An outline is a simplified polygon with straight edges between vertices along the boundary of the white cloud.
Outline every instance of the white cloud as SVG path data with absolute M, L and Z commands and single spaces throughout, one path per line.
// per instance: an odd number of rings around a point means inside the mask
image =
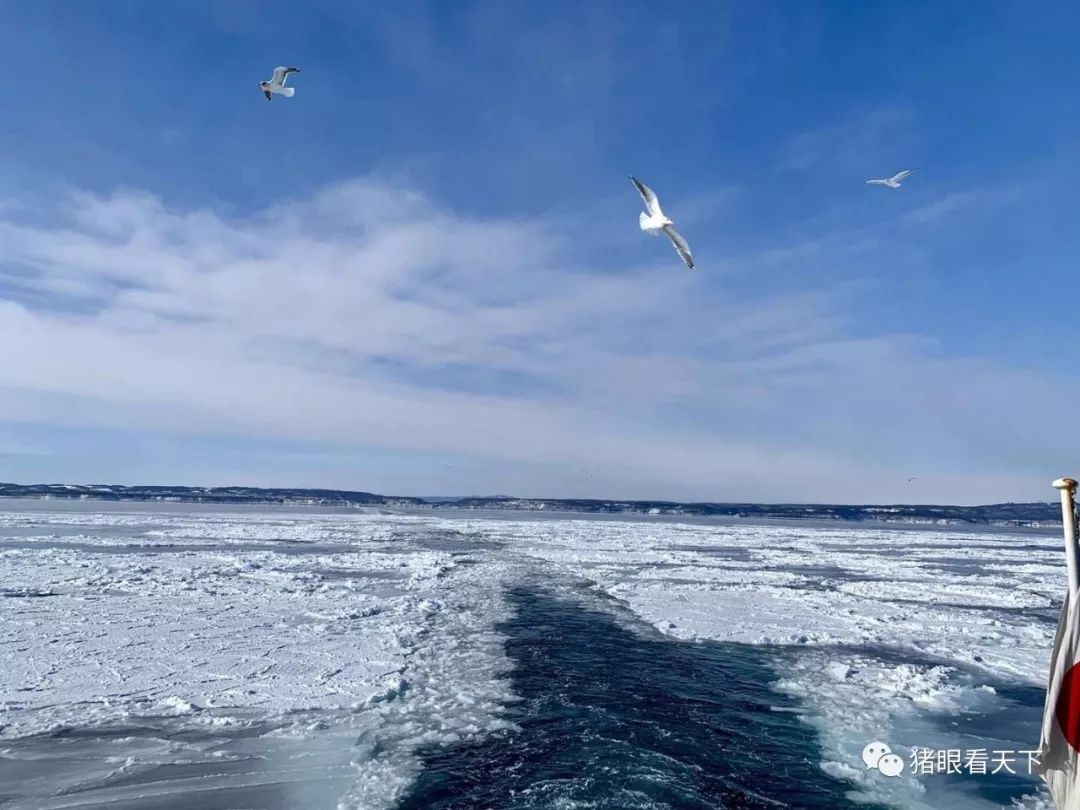
M 416 190 L 366 178 L 325 189 L 310 199 L 281 202 L 248 216 L 176 210 L 148 193 L 74 194 L 51 225 L 0 218 L 0 338 L 8 348 L 0 384 L 0 420 L 322 442 L 488 459 L 488 476 L 478 464 L 469 489 L 499 492 L 507 480 L 531 494 L 580 495 L 561 470 L 586 466 L 610 470 L 602 493 L 610 496 L 790 500 L 889 500 L 907 493 L 895 488 L 911 474 L 943 488 L 933 500 L 980 500 L 1040 496 L 1042 484 L 1080 450 L 1080 440 L 1058 438 L 1051 418 L 1073 389 L 983 360 L 949 358 L 932 342 L 913 336 L 868 333 L 851 312 L 858 306 L 858 285 L 812 285 L 814 266 L 855 263 L 873 245 L 842 236 L 753 255 L 717 257 L 725 273 L 791 278 L 800 266 L 808 280 L 804 287 L 773 290 L 766 282 L 737 298 L 702 273 L 681 273 L 671 260 L 598 272 L 575 262 L 576 246 L 551 224 L 560 220 L 478 219 L 449 212 Z M 410 491 L 430 492 L 439 480 L 418 467 Z
M 912 109 L 899 107 L 883 107 L 867 112 L 859 113 L 829 125 L 793 136 L 785 142 L 777 169 L 784 171 L 802 171 L 825 165 L 858 171 L 888 172 L 893 170 L 888 168 L 901 150 L 911 148 L 910 124 L 913 117 Z

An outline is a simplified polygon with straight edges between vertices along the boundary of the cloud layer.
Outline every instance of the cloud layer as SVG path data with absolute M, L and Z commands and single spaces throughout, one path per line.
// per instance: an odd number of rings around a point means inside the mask
M 635 234 L 632 196 L 618 228 L 599 222 L 599 243 L 586 243 L 589 231 L 571 217 L 483 218 L 455 213 L 406 183 L 363 177 L 244 215 L 201 209 L 179 210 L 144 192 L 73 193 L 48 211 L 12 204 L 0 208 L 0 339 L 8 349 L 0 382 L 0 419 L 12 423 L 309 444 L 315 447 L 475 461 L 454 490 L 726 500 L 992 500 L 1046 496 L 1045 485 L 1080 449 L 1080 440 L 1059 434 L 1060 410 L 1077 392 L 1037 375 L 978 358 L 955 357 L 924 336 L 879 332 L 856 316 L 865 282 L 858 271 L 880 244 L 863 234 L 841 234 L 763 251 L 724 256 L 705 234 L 702 273 L 682 273 L 666 246 Z M 446 481 L 419 460 L 362 483 L 382 491 L 446 492 Z M 351 479 L 331 482 L 299 470 L 286 483 L 356 485 Z M 268 484 L 253 457 L 249 477 Z M 925 490 L 903 487 L 916 474 Z

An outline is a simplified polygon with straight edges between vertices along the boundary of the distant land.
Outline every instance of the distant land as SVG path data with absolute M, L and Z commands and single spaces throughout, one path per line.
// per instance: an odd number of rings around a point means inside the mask
M 976 506 L 926 505 L 841 505 L 718 503 L 683 503 L 668 501 L 522 498 L 506 496 L 465 497 L 429 497 L 387 496 L 363 492 L 323 489 L 222 487 L 20 484 L 0 483 L 0 498 L 26 498 L 230 504 L 329 505 L 343 507 L 390 507 L 441 510 L 504 510 L 588 513 L 672 515 L 795 520 L 802 519 L 953 525 L 985 525 L 1031 527 L 1060 525 L 1060 506 L 1053 503 L 1007 503 Z

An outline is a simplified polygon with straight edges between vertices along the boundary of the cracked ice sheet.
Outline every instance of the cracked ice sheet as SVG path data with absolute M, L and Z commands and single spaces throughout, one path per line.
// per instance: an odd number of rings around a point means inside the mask
M 792 645 L 777 673 L 777 687 L 800 697 L 824 744 L 823 769 L 852 781 L 854 790 L 899 807 L 988 807 L 966 795 L 924 795 L 917 780 L 875 781 L 852 766 L 869 737 L 883 735 L 898 744 L 934 745 L 948 740 L 930 719 L 974 716 L 1002 705 L 1001 683 L 1042 685 L 1055 616 L 1053 602 L 1064 587 L 1059 540 L 1053 537 L 834 527 L 725 526 L 557 519 L 517 521 L 449 517 L 161 514 L 64 514 L 12 518 L 11 535 L 41 546 L 5 549 L 0 556 L 8 604 L 24 625 L 4 623 L 0 642 L 20 644 L 34 665 L 16 674 L 47 688 L 68 689 L 56 704 L 23 694 L 7 705 L 4 722 L 31 729 L 88 717 L 104 722 L 148 712 L 187 723 L 247 722 L 245 712 L 296 719 L 275 732 L 284 748 L 294 736 L 305 751 L 325 739 L 331 763 L 359 739 L 357 760 L 339 763 L 347 776 L 344 793 L 355 806 L 381 807 L 403 791 L 417 768 L 416 744 L 456 740 L 500 726 L 499 706 L 506 700 L 501 640 L 491 629 L 502 613 L 501 584 L 519 564 L 539 575 L 586 578 L 665 633 L 680 638 Z M 221 662 L 223 674 L 235 674 L 256 643 L 289 640 L 275 655 L 279 671 L 242 670 L 259 688 L 245 697 L 244 684 L 223 684 L 224 705 L 202 709 L 208 690 L 149 641 L 182 627 L 194 634 L 194 653 Z M 481 566 L 456 566 L 454 556 L 419 541 L 428 537 L 498 541 Z M 51 669 L 69 660 L 102 662 L 92 673 L 102 688 L 65 680 Z M 82 618 L 105 629 L 106 638 L 79 642 Z M 139 754 L 112 779 L 120 780 L 154 754 Z M 109 553 L 107 547 L 146 544 L 148 553 Z M 319 683 L 339 659 L 353 669 Z M 104 550 L 92 555 L 63 545 L 73 541 Z M 95 705 L 94 694 L 115 692 L 108 704 Z M 108 665 L 127 676 L 123 693 Z M 280 553 L 254 547 L 259 544 L 283 544 Z M 67 657 L 47 649 L 67 644 Z
M 414 534 L 439 528 L 413 519 L 220 516 L 104 515 L 101 522 L 109 531 L 96 538 L 93 520 L 79 514 L 80 543 L 114 547 L 156 531 L 205 542 L 205 550 L 161 550 L 92 553 L 58 544 L 48 525 L 72 524 L 72 514 L 43 517 L 19 537 L 41 542 L 0 550 L 0 649 L 6 664 L 0 675 L 0 743 L 10 774 L 0 793 L 22 795 L 11 807 L 69 806 L 56 793 L 77 788 L 101 803 L 192 788 L 182 780 L 146 783 L 153 768 L 185 761 L 211 770 L 193 783 L 220 790 L 257 790 L 259 783 L 289 772 L 296 806 L 326 806 L 326 796 L 301 792 L 313 785 L 338 786 L 345 806 L 390 807 L 418 771 L 417 746 L 464 739 L 506 726 L 501 708 L 513 699 L 500 676 L 508 666 L 494 625 L 504 614 L 501 566 L 459 566 L 453 554 L 402 543 L 391 552 L 385 546 L 395 532 Z M 61 749 L 34 736 L 69 728 L 84 730 L 121 725 L 137 730 L 108 744 L 120 763 L 109 766 L 103 743 L 86 756 L 44 767 Z M 325 553 L 229 550 L 238 544 L 280 538 L 332 547 Z M 205 763 L 222 754 L 267 766 L 244 765 L 243 776 Z M 239 748 L 242 728 L 256 729 L 258 742 Z M 312 767 L 312 750 L 325 749 Z
M 1060 539 L 1045 535 L 897 530 L 857 527 L 714 526 L 569 520 L 556 523 L 473 523 L 471 530 L 492 532 L 517 553 L 542 560 L 549 570 L 586 578 L 662 632 L 681 639 L 788 645 L 778 657 L 777 687 L 804 701 L 804 720 L 818 729 L 824 752 L 821 768 L 852 783 L 854 798 L 906 808 L 989 808 L 1001 805 L 978 795 L 971 783 L 947 785 L 910 776 L 891 781 L 861 768 L 860 749 L 873 739 L 891 740 L 897 750 L 908 755 L 911 746 L 1027 749 L 1035 746 L 1059 597 L 1066 587 Z M 993 717 L 1019 713 L 1024 722 L 1010 730 L 994 729 Z M 1046 796 L 1032 781 L 1024 807 L 1049 807 Z M 944 732 L 960 718 L 983 737 Z M 1021 706 L 1005 692 L 1017 688 L 1034 704 Z
M 715 526 L 575 520 L 514 522 L 473 520 L 467 529 L 506 541 L 516 554 L 534 557 L 566 573 L 587 578 L 662 631 L 682 639 L 709 639 L 756 644 L 890 645 L 940 657 L 999 676 L 1043 687 L 1060 596 L 1065 587 L 1063 556 L 1058 538 L 1039 535 L 986 534 L 858 528 L 762 526 Z M 959 573 L 941 563 L 953 560 L 979 563 L 983 570 Z M 1010 554 L 1008 544 L 1036 547 Z
M 99 545 L 171 546 L 204 545 L 212 546 L 267 542 L 326 544 L 341 543 L 346 545 L 384 543 L 392 539 L 394 532 L 416 521 L 406 517 L 392 523 L 378 521 L 367 515 L 351 516 L 267 514 L 223 514 L 203 513 L 173 514 L 164 511 L 128 513 L 94 512 L 0 513 L 0 536 L 38 540 Z

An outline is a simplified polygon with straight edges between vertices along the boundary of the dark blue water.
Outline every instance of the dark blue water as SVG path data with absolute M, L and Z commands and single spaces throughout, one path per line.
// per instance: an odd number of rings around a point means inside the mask
M 950 748 L 959 748 L 964 751 L 982 748 L 991 750 L 1016 751 L 1037 749 L 1046 691 L 1041 688 L 1000 683 L 994 685 L 997 696 L 992 712 L 972 713 L 946 718 L 938 718 L 938 726 L 950 734 Z M 1014 801 L 1035 792 L 1039 784 L 1038 778 L 1029 773 L 1026 756 L 1019 753 L 1017 761 L 1009 763 L 1014 775 L 1003 769 L 996 774 L 976 775 L 970 773 L 938 776 L 954 794 L 967 793 L 1003 807 L 1015 806 Z
M 611 615 L 530 588 L 511 592 L 515 615 L 499 628 L 508 636 L 506 651 L 517 667 L 511 676 L 513 691 L 524 699 L 514 712 L 521 731 L 490 736 L 479 742 L 424 752 L 424 770 L 400 810 L 446 810 L 520 808 L 823 808 L 859 808 L 844 797 L 846 786 L 819 770 L 820 753 L 813 731 L 785 708 L 795 709 L 793 702 L 769 688 L 776 675 L 767 666 L 770 650 L 734 644 L 691 644 L 637 634 L 620 625 Z

